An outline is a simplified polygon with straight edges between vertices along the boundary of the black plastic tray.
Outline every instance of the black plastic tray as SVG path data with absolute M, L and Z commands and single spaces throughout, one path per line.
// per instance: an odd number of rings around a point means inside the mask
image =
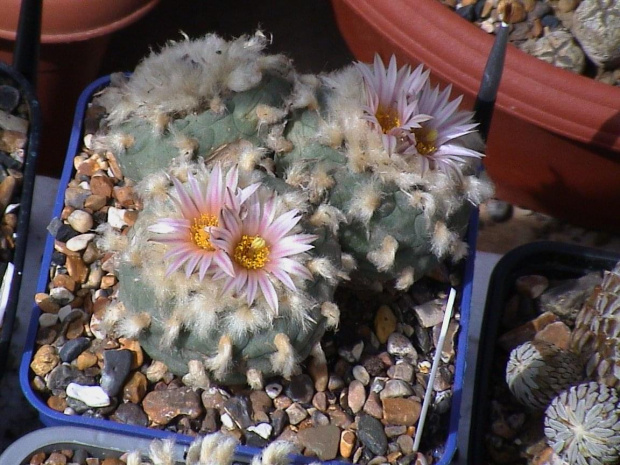
M 473 406 L 468 451 L 468 463 L 472 465 L 482 465 L 486 463 L 485 436 L 489 430 L 489 393 L 491 386 L 491 370 L 495 353 L 496 341 L 505 306 L 513 290 L 514 284 L 518 277 L 533 274 L 543 275 L 552 279 L 568 279 L 582 276 L 592 271 L 609 270 L 620 260 L 620 255 L 606 251 L 564 243 L 541 241 L 521 246 L 510 251 L 496 264 L 490 278 L 482 323 L 476 363 L 476 371 L 473 390 Z
M 21 284 L 27 243 L 29 222 L 33 198 L 35 178 L 41 128 L 40 106 L 30 82 L 14 68 L 0 61 L 0 77 L 10 80 L 19 90 L 27 105 L 29 114 L 29 128 L 27 144 L 22 169 L 23 179 L 20 194 L 18 221 L 15 233 L 15 247 L 12 260 L 13 267 L 11 283 L 0 335 L 0 379 L 2 378 L 7 362 L 17 309 L 19 292 Z

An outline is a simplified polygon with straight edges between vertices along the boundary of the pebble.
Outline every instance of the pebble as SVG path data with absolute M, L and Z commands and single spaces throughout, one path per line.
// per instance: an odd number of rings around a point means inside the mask
M 374 322 L 375 333 L 380 343 L 384 345 L 387 341 L 389 336 L 396 330 L 397 320 L 391 308 L 386 305 L 379 306 Z
M 61 361 L 56 348 L 50 345 L 43 345 L 36 351 L 30 366 L 34 373 L 39 376 L 44 376 L 52 371 Z
M 343 430 L 340 437 L 339 451 L 341 456 L 346 459 L 350 458 L 352 454 L 356 441 L 356 436 L 354 431 L 348 430 Z
M 436 326 L 442 323 L 445 310 L 445 299 L 435 299 L 414 307 L 414 314 L 419 324 L 424 328 L 428 328 Z
M 374 454 L 378 456 L 383 456 L 387 451 L 388 443 L 382 423 L 378 419 L 366 414 L 361 414 L 358 421 L 358 437 L 362 444 L 370 450 Z
M 421 410 L 421 404 L 417 400 L 402 398 L 383 398 L 383 417 L 386 423 L 393 425 L 415 426 L 419 418 Z
M 366 393 L 365 388 L 363 383 L 358 380 L 354 380 L 349 384 L 348 393 L 348 405 L 352 412 L 355 414 L 361 411 L 366 401 Z
M 300 423 L 309 416 L 307 410 L 297 403 L 294 403 L 284 410 L 288 416 L 289 421 L 291 425 L 296 425 Z
M 287 386 L 285 391 L 287 396 L 294 402 L 298 402 L 302 404 L 310 404 L 314 395 L 314 383 L 311 377 L 306 374 L 301 374 L 292 377 L 288 386 Z
M 162 390 L 150 391 L 144 398 L 142 404 L 144 410 L 151 422 L 157 425 L 166 425 L 175 418 L 180 415 L 186 415 L 194 419 L 199 417 L 203 410 L 200 397 L 195 391 L 190 388 L 184 387 L 179 388 L 170 388 Z
M 395 379 L 402 380 L 408 383 L 412 382 L 414 378 L 414 367 L 410 364 L 403 361 L 399 361 L 388 369 L 387 374 L 390 378 Z
M 92 215 L 85 211 L 77 209 L 72 212 L 67 219 L 68 223 L 73 229 L 79 233 L 86 233 L 91 230 L 94 224 L 93 220 Z
M 110 405 L 110 398 L 100 386 L 84 386 L 74 383 L 70 383 L 67 385 L 66 392 L 68 397 L 75 399 L 85 404 L 90 407 L 105 407 Z
M 73 301 L 75 297 L 70 291 L 65 288 L 61 287 L 57 287 L 50 290 L 50 296 L 58 305 L 63 306 L 68 304 Z
M 78 337 L 78 338 L 67 341 L 59 351 L 59 355 L 62 362 L 70 362 L 74 360 L 85 350 L 90 346 L 90 339 L 86 337 Z
M 258 423 L 260 424 L 248 426 L 247 430 L 255 433 L 259 436 L 264 439 L 269 439 L 273 431 L 273 426 L 268 423 Z
M 252 417 L 252 409 L 249 398 L 245 396 L 235 396 L 237 397 L 232 397 L 226 400 L 223 405 L 223 409 L 231 418 L 240 429 L 245 429 L 254 424 Z
M 395 332 L 390 335 L 387 342 L 387 349 L 389 354 L 399 357 L 406 358 L 414 363 L 417 359 L 417 353 L 410 339 L 401 333 Z
M 119 230 L 128 225 L 128 224 L 125 218 L 125 209 L 121 209 L 113 207 L 109 207 L 108 212 L 107 221 L 110 226 Z
M 381 400 L 379 394 L 371 391 L 368 395 L 367 399 L 362 410 L 366 413 L 378 419 L 382 419 L 383 413 L 383 409 Z
M 275 383 L 271 383 L 265 386 L 265 391 L 270 398 L 273 399 L 277 398 L 282 392 L 283 388 L 281 384 Z
M 123 387 L 123 393 L 122 397 L 123 401 L 135 404 L 137 404 L 141 402 L 146 394 L 148 383 L 145 375 L 135 370 L 129 377 L 129 378 Z
M 411 396 L 413 394 L 413 390 L 410 384 L 402 380 L 398 379 L 389 379 L 386 383 L 384 388 L 379 394 L 380 398 L 383 400 L 387 398 Z
M 331 425 L 303 429 L 298 433 L 298 437 L 303 446 L 313 452 L 321 461 L 334 460 L 338 453 L 340 442 L 340 430 L 337 426 Z
M 153 360 L 149 366 L 146 371 L 146 375 L 149 382 L 155 383 L 161 380 L 167 372 L 168 370 L 167 366 L 161 361 Z
M 96 234 L 90 233 L 85 234 L 81 234 L 70 239 L 66 243 L 66 247 L 71 251 L 78 252 L 86 249 L 88 245 L 94 238 Z
M 51 313 L 42 313 L 39 317 L 38 322 L 39 320 L 39 326 L 43 328 L 53 327 L 53 326 L 57 324 L 59 320 L 58 315 Z
M 109 396 L 116 396 L 121 389 L 131 369 L 132 360 L 133 356 L 131 351 L 124 349 L 119 350 L 105 350 L 103 353 L 103 369 L 101 375 L 100 385 Z
M 111 417 L 116 422 L 130 425 L 147 427 L 149 423 L 148 417 L 142 408 L 138 404 L 130 402 L 125 402 L 120 404 L 114 413 Z
M 368 372 L 365 367 L 360 365 L 355 365 L 352 370 L 352 373 L 355 379 L 360 382 L 363 386 L 365 386 L 369 385 L 370 381 L 370 376 Z

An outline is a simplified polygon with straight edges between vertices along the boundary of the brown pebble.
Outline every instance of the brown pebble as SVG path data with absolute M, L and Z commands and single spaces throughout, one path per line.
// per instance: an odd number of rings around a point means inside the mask
M 103 276 L 100 283 L 100 288 L 103 289 L 109 289 L 113 287 L 117 282 L 117 280 L 115 276 L 110 274 Z
M 115 186 L 113 189 L 113 197 L 122 207 L 127 208 L 131 208 L 135 206 L 133 188 L 129 186 Z
M 60 308 L 59 304 L 53 301 L 53 299 L 46 293 L 37 293 L 35 296 L 35 303 L 38 305 L 42 312 L 47 313 L 57 314 Z
M 126 338 L 119 338 L 118 341 L 121 348 L 129 350 L 133 353 L 133 358 L 131 366 L 131 370 L 135 370 L 141 367 L 144 362 L 144 353 L 138 340 Z
M 70 340 L 75 339 L 83 335 L 85 330 L 83 318 L 78 318 L 77 320 L 73 321 L 68 325 L 66 333 L 66 338 Z
M 200 396 L 189 387 L 168 389 L 149 392 L 144 398 L 142 404 L 145 412 L 153 424 L 158 425 L 166 425 L 175 418 L 180 415 L 186 415 L 193 419 L 198 418 L 203 411 Z
M 356 440 L 356 436 L 354 432 L 350 430 L 343 430 L 341 434 L 339 452 L 340 450 L 340 455 L 344 458 L 349 458 L 353 451 L 355 444 Z
M 112 196 L 113 187 L 114 185 L 113 181 L 109 177 L 101 175 L 91 177 L 90 184 L 91 192 L 95 195 L 100 195 L 109 198 Z
M 74 279 L 70 276 L 66 274 L 59 273 L 53 278 L 52 283 L 52 287 L 56 288 L 57 287 L 63 287 L 70 291 L 71 293 L 75 293 L 76 289 L 76 283 Z
M 386 305 L 381 305 L 378 310 L 375 317 L 374 324 L 375 333 L 380 343 L 385 344 L 390 336 L 396 329 L 397 319 L 390 307 Z
M 75 362 L 76 367 L 80 370 L 84 370 L 93 366 L 97 364 L 98 359 L 96 355 L 90 352 L 86 351 L 79 354 Z
M 78 283 L 82 283 L 86 282 L 89 270 L 80 257 L 71 256 L 67 256 L 66 261 L 66 265 L 67 271 L 72 278 Z
M 122 461 L 120 458 L 110 457 L 106 457 L 101 463 L 101 465 L 126 465 L 126 462 Z
M 146 394 L 148 383 L 145 375 L 138 371 L 134 371 L 131 375 L 129 379 L 125 384 L 123 388 L 123 401 L 130 402 L 136 404 L 140 403 Z
M 84 207 L 86 209 L 88 209 L 94 212 L 99 210 L 105 206 L 107 202 L 107 198 L 105 196 L 92 194 L 85 200 Z
M 327 409 L 327 404 L 328 406 L 326 393 L 323 391 L 319 391 L 313 396 L 312 405 L 318 410 L 324 413 Z
M 383 416 L 386 424 L 411 426 L 416 424 L 419 418 L 421 410 L 421 403 L 415 400 L 404 398 L 385 398 L 383 401 Z
M 498 343 L 505 351 L 510 351 L 522 343 L 532 340 L 536 334 L 546 326 L 556 321 L 557 321 L 557 316 L 550 312 L 545 312 L 536 318 L 501 335 L 498 339 Z
M 60 363 L 60 358 L 56 348 L 50 345 L 42 345 L 36 352 L 30 365 L 31 368 L 36 375 L 40 376 L 44 376 L 48 373 Z
M 29 465 L 39 465 L 43 464 L 47 456 L 48 455 L 44 452 L 37 452 L 30 458 Z
M 46 464 L 44 465 L 66 465 L 67 463 L 67 457 L 63 454 L 59 452 L 52 452 L 44 463 Z
M 569 348 L 571 336 L 571 330 L 563 321 L 556 321 L 546 326 L 535 335 L 534 340 L 545 341 L 553 344 L 562 349 L 566 350 Z
M 66 410 L 67 404 L 66 399 L 58 396 L 50 396 L 47 400 L 47 406 L 56 411 L 60 412 L 64 412 L 65 408 Z

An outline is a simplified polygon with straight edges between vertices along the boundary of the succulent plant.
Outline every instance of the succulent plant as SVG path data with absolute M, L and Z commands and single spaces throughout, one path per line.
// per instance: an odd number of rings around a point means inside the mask
M 182 463 L 186 465 L 232 465 L 235 461 L 235 450 L 239 442 L 233 435 L 222 433 L 214 433 L 199 437 L 192 442 L 183 458 L 175 457 L 174 442 L 170 439 L 152 441 L 148 451 L 131 451 L 127 456 L 126 465 L 142 465 L 144 456 L 148 456 L 149 463 L 160 464 L 169 464 Z M 273 441 L 259 453 L 252 458 L 251 465 L 286 465 L 291 462 L 289 456 L 293 451 L 293 443 L 286 441 Z
M 394 59 L 386 69 L 378 58 L 372 67 L 359 64 L 325 75 L 298 75 L 287 57 L 262 53 L 268 40 L 260 33 L 227 42 L 212 34 L 198 40 L 173 43 L 146 58 L 130 77 L 117 76 L 96 102 L 105 108 L 107 131 L 92 142 L 95 149 L 113 151 L 127 177 L 139 181 L 149 174 L 166 169 L 174 159 L 204 159 L 209 166 L 216 161 L 239 163 L 240 170 L 253 171 L 256 167 L 279 178 L 309 197 L 308 216 L 311 225 L 330 228 L 338 237 L 354 281 L 375 286 L 388 282 L 403 290 L 444 259 L 460 260 L 468 252 L 463 237 L 473 208 L 492 194 L 492 186 L 479 172 L 482 142 L 475 132 L 470 113 L 457 111 L 460 99 L 449 101 L 450 89 L 431 88 L 421 67 L 413 71 L 408 67 L 397 68 Z
M 520 403 L 534 410 L 544 410 L 556 395 L 566 389 L 571 385 L 583 379 L 583 368 L 578 356 L 572 352 L 563 350 L 548 342 L 534 340 L 520 345 L 511 351 L 506 369 L 506 381 L 511 392 Z
M 578 314 L 571 342 L 574 350 L 584 354 L 586 361 L 586 373 L 588 377 L 614 387 L 618 386 L 620 378 L 620 326 L 618 322 L 620 315 L 620 262 L 613 269 L 604 273 L 603 281 L 600 287 L 595 289 L 591 296 Z
M 593 382 L 588 382 L 571 387 L 554 398 L 545 413 L 544 432 L 549 444 L 558 455 L 570 465 L 593 465 L 614 464 L 620 462 L 620 406 L 617 392 L 603 383 Z
M 117 253 L 115 259 L 120 288 L 117 301 L 106 311 L 107 326 L 117 335 L 137 338 L 150 356 L 165 363 L 171 371 L 182 376 L 188 373 L 190 362 L 199 362 L 219 380 L 226 383 L 248 382 L 251 386 L 260 386 L 264 376 L 278 374 L 288 377 L 299 371 L 299 364 L 314 349 L 321 353 L 318 343 L 326 327 L 338 324 L 338 308 L 331 300 L 335 287 L 340 278 L 340 249 L 333 235 L 324 228 L 308 225 L 299 212 L 285 205 L 291 189 L 280 181 L 280 191 L 241 179 L 235 166 L 223 171 L 218 164 L 211 171 L 202 164 L 190 163 L 173 167 L 174 176 L 162 173 L 149 174 L 136 188 L 142 193 L 143 209 L 128 235 L 122 236 L 110 229 L 100 239 L 102 249 Z

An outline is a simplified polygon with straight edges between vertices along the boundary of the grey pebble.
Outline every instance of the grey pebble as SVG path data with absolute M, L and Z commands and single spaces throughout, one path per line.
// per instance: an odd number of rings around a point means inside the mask
M 112 397 L 117 395 L 121 389 L 130 371 L 133 358 L 133 353 L 129 350 L 125 349 L 116 350 L 103 350 L 103 366 L 100 384 L 102 388 L 108 395 Z
M 298 402 L 303 404 L 307 404 L 311 403 L 314 393 L 314 383 L 309 375 L 305 374 L 301 374 L 292 377 L 289 384 L 286 388 L 285 393 L 293 402 Z
M 117 422 L 130 425 L 147 427 L 149 423 L 148 417 L 142 408 L 138 405 L 131 402 L 120 403 L 111 419 Z
M 372 453 L 378 456 L 382 456 L 386 453 L 388 444 L 387 438 L 382 424 L 378 419 L 366 414 L 361 414 L 358 421 L 358 438 Z
M 226 400 L 223 406 L 224 411 L 226 412 L 241 429 L 245 429 L 254 424 L 251 415 L 252 410 L 250 402 L 248 398 L 244 396 L 236 396 Z
M 90 345 L 90 339 L 86 337 L 78 337 L 78 338 L 67 341 L 62 347 L 59 352 L 60 359 L 64 362 L 71 362 Z

